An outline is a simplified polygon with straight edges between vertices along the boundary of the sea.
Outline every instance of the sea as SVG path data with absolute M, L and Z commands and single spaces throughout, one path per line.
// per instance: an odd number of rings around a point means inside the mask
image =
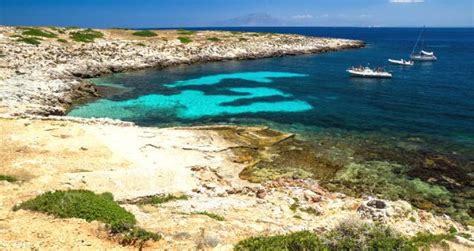
M 192 28 L 196 30 L 223 30 L 298 34 L 310 36 L 356 39 L 366 42 L 366 48 L 326 53 L 251 60 L 208 63 L 116 74 L 90 79 L 100 87 L 104 97 L 73 108 L 68 115 L 83 117 L 108 117 L 134 122 L 139 125 L 159 127 L 222 124 L 253 125 L 266 125 L 278 130 L 294 133 L 301 139 L 312 143 L 318 151 L 325 152 L 326 158 L 343 166 L 331 180 L 327 181 L 328 189 L 341 190 L 356 186 L 359 191 L 355 195 L 373 194 L 383 198 L 408 200 L 418 207 L 450 215 L 460 221 L 472 223 L 474 199 L 474 28 L 426 28 L 423 37 L 424 50 L 434 52 L 439 61 L 418 63 L 413 66 L 390 65 L 387 59 L 407 59 L 421 32 L 421 28 L 352 28 L 308 27 L 243 27 L 221 28 Z M 374 79 L 352 78 L 345 71 L 352 66 L 382 67 L 394 74 L 392 79 Z

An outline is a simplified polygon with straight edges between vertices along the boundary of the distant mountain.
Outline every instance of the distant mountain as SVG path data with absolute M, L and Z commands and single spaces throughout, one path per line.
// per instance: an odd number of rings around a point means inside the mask
M 272 16 L 266 13 L 254 13 L 243 16 L 234 18 L 227 20 L 221 21 L 216 23 L 217 26 L 278 26 L 285 25 L 285 22 L 281 19 Z

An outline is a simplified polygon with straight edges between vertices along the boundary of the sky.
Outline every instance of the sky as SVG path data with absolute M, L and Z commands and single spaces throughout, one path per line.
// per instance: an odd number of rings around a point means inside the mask
M 103 28 L 112 27 L 144 28 L 151 27 L 195 27 L 218 26 L 347 26 L 418 27 L 424 25 L 431 27 L 474 27 L 474 0 L 127 0 L 0 0 L 0 25 L 29 26 L 73 26 Z

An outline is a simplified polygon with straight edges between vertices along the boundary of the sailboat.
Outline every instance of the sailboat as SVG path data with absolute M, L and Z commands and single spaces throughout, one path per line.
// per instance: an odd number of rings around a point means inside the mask
M 422 42 L 420 50 L 418 53 L 414 53 L 417 48 L 419 43 L 422 38 L 425 28 L 424 26 L 414 47 L 410 56 L 410 59 L 416 61 L 436 61 L 437 59 L 433 52 L 428 52 L 423 49 L 423 44 L 424 46 L 423 40 Z

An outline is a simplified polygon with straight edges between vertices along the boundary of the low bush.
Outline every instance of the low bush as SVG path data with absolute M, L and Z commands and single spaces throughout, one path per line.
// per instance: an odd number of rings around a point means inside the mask
M 144 47 L 147 46 L 143 43 L 137 43 L 138 46 Z
M 302 250 L 321 250 L 323 245 L 320 239 L 314 234 L 308 231 L 302 231 L 284 235 L 279 235 L 267 237 L 253 237 L 242 241 L 237 244 L 234 248 L 234 250 L 290 250 L 295 251 Z
M 34 37 L 26 37 L 18 36 L 17 42 L 21 42 L 34 45 L 38 45 L 42 43 L 40 41 L 41 39 Z
M 57 39 L 57 41 L 63 43 L 67 43 L 67 40 L 63 39 Z
M 40 212 L 62 218 L 78 218 L 90 221 L 96 220 L 107 224 L 107 228 L 110 234 L 114 236 L 123 245 L 138 245 L 141 247 L 146 241 L 151 240 L 157 241 L 162 237 L 158 234 L 149 232 L 135 226 L 136 221 L 135 216 L 123 208 L 116 202 L 115 202 L 111 193 L 96 194 L 90 191 L 84 190 L 70 190 L 66 191 L 58 191 L 45 193 L 33 199 L 24 202 L 12 208 L 15 211 L 22 209 Z
M 71 39 L 72 39 L 77 42 L 83 42 L 87 43 L 94 42 L 95 39 L 97 38 L 101 38 L 103 37 L 103 33 L 99 31 L 97 31 L 90 29 L 85 29 L 87 30 L 83 30 L 75 32 L 71 32 L 70 35 Z
M 53 38 L 57 37 L 57 35 L 51 32 L 45 31 L 41 29 L 35 28 L 25 28 L 23 32 L 22 31 L 22 35 L 32 36 L 39 37 Z
M 61 218 L 80 218 L 89 221 L 97 220 L 107 224 L 107 228 L 110 234 L 114 236 L 123 245 L 138 245 L 142 246 L 147 240 L 159 240 L 161 236 L 155 233 L 151 233 L 135 226 L 136 222 L 134 215 L 127 211 L 114 201 L 111 193 L 96 194 L 90 191 L 84 190 L 69 190 L 67 191 L 62 191 L 48 192 L 15 206 L 12 210 L 16 211 L 22 209 L 41 212 Z
M 6 181 L 12 183 L 17 181 L 17 178 L 13 176 L 7 175 L 0 175 L 0 181 Z M 0 55 L 0 57 L 2 57 L 5 55 Z
M 80 218 L 89 221 L 97 220 L 109 224 L 125 224 L 134 225 L 136 222 L 134 215 L 130 213 L 116 203 L 110 193 L 100 194 L 99 195 L 87 190 L 70 190 L 66 191 L 62 191 L 48 192 L 36 197 L 36 198 L 26 201 L 15 207 L 14 210 L 23 209 L 41 212 L 56 216 L 62 218 Z
M 452 239 L 454 235 L 435 235 L 428 233 L 420 233 L 411 238 L 407 238 L 387 227 L 376 225 L 356 224 L 346 223 L 333 230 L 319 236 L 314 233 L 308 231 L 304 231 L 281 235 L 266 237 L 254 237 L 241 241 L 235 246 L 235 250 L 310 250 L 411 250 L 428 249 L 433 245 L 443 245 L 443 241 Z
M 186 44 L 186 43 L 190 43 L 193 41 L 188 37 L 179 37 L 177 38 L 181 41 L 179 42 Z
M 177 32 L 177 34 L 182 35 L 192 35 L 196 34 L 196 31 L 192 31 L 183 29 L 178 29 Z
M 143 30 L 141 31 L 137 31 L 133 33 L 132 34 L 136 36 L 147 37 L 153 37 L 158 35 L 154 32 L 147 30 Z
M 206 39 L 209 41 L 215 42 L 219 42 L 222 40 L 216 37 L 211 37 Z

